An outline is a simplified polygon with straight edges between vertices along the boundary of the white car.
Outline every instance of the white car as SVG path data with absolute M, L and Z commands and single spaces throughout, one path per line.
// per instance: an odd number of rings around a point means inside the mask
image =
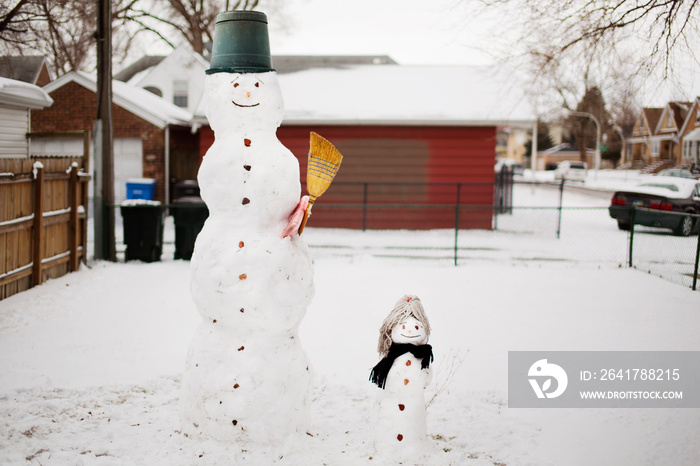
M 575 161 L 563 161 L 559 163 L 554 171 L 554 176 L 556 180 L 570 180 L 585 181 L 587 173 L 587 165 L 585 162 Z

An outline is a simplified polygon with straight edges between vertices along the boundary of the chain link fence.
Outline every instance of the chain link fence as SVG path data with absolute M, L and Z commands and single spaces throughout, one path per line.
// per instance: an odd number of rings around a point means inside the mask
M 629 231 L 620 230 L 608 211 L 612 191 L 597 192 L 584 189 L 579 183 L 541 183 L 516 181 L 509 187 L 511 199 L 488 205 L 374 204 L 370 201 L 357 204 L 324 204 L 322 200 L 314 206 L 314 215 L 343 219 L 357 229 L 338 235 L 336 229 L 313 229 L 308 241 L 318 254 L 349 255 L 367 254 L 371 256 L 443 261 L 459 265 L 473 260 L 527 262 L 551 262 L 610 267 L 633 267 L 697 290 L 697 259 L 700 243 L 698 236 L 678 237 L 671 232 L 637 225 Z M 442 228 L 419 229 L 415 226 L 417 217 L 440 219 Z M 378 230 L 371 227 L 378 219 L 397 225 L 411 225 L 405 229 Z M 697 231 L 700 220 L 694 216 Z
M 700 215 L 692 215 L 676 212 L 664 212 L 663 216 L 680 221 L 684 218 L 688 218 L 692 220 L 693 229 L 691 235 L 687 236 L 678 235 L 668 229 L 650 227 L 632 224 L 629 234 L 629 242 L 628 265 L 637 269 L 663 278 L 694 290 L 698 290 L 698 274 L 700 254 L 700 237 L 697 233 L 700 226 Z M 653 211 L 649 209 L 635 208 L 633 214 L 635 216 L 648 212 L 654 212 L 655 215 L 659 215 L 659 211 Z

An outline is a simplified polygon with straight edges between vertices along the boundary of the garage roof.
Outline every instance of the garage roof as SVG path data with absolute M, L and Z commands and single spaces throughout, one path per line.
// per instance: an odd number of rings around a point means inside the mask
M 532 125 L 536 120 L 536 114 L 522 89 L 514 79 L 495 68 L 467 66 L 450 66 L 360 65 L 337 69 L 313 69 L 279 76 L 285 102 L 285 124 L 325 123 L 346 124 L 416 124 L 437 125 L 441 124 L 470 125 Z

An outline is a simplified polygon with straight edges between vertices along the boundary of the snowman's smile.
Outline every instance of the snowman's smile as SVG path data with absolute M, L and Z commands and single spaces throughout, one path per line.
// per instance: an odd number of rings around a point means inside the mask
M 402 333 L 400 334 L 402 337 L 409 338 L 416 338 L 420 336 L 421 335 L 416 335 L 410 336 L 412 335 L 406 335 Z
M 240 107 L 246 108 L 255 107 L 261 104 L 259 103 L 258 103 L 250 105 L 246 105 L 240 104 L 232 100 L 232 103 L 237 106 Z

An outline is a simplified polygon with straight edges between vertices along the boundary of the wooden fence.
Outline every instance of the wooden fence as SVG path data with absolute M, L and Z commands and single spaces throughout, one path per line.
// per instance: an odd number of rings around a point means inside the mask
M 0 159 L 0 300 L 67 273 L 78 269 L 81 258 L 85 261 L 87 230 L 87 201 L 89 176 L 82 171 L 85 165 L 83 157 L 32 157 L 20 159 Z

